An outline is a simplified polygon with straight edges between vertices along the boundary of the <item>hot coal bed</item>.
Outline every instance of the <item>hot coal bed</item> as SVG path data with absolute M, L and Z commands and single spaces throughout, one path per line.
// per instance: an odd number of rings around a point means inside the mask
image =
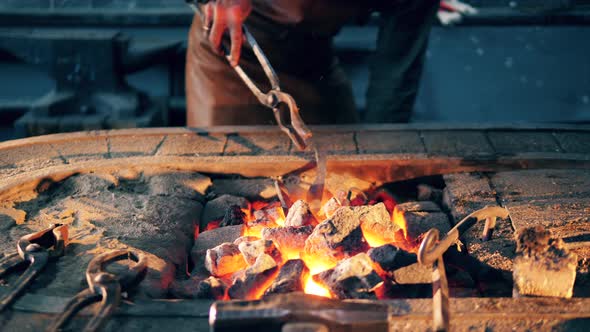
M 31 230 L 41 230 L 55 223 L 68 225 L 70 234 L 66 254 L 48 267 L 53 278 L 45 277 L 33 288 L 38 294 L 69 295 L 81 284 L 89 257 L 109 250 L 134 248 L 149 257 L 149 268 L 144 280 L 126 295 L 133 299 L 149 298 L 227 300 L 263 300 L 279 294 L 302 293 L 334 299 L 380 299 L 433 298 L 433 264 L 419 264 L 417 254 L 427 232 L 434 228 L 444 236 L 462 216 L 496 203 L 497 184 L 504 195 L 517 195 L 510 188 L 518 177 L 525 176 L 526 184 L 539 188 L 538 179 L 572 179 L 571 171 L 528 171 L 491 174 L 452 174 L 377 185 L 352 176 L 328 175 L 324 194 L 320 199 L 308 198 L 313 176 L 292 174 L 277 179 L 261 178 L 254 179 L 208 174 L 154 170 L 129 172 L 77 174 L 59 182 L 41 182 L 36 189 L 37 196 L 30 200 L 26 194 L 16 199 L 15 207 L 28 222 L 10 228 L 10 237 L 15 238 Z M 586 273 L 587 263 L 567 248 L 580 248 L 566 244 L 549 230 L 541 227 L 526 227 L 516 232 L 509 220 L 497 220 L 492 234 L 484 235 L 485 221 L 477 222 L 443 253 L 449 297 L 507 297 L 529 295 L 568 297 L 587 295 Z M 2 248 L 8 251 L 12 242 L 5 241 Z M 576 271 L 581 272 L 575 289 Z
M 415 169 L 417 173 L 443 174 L 413 177 L 407 171 L 400 181 L 379 181 L 379 167 L 388 163 L 376 161 L 368 169 L 353 163 L 345 169 L 331 166 L 324 177 L 313 162 L 275 176 L 250 176 L 231 174 L 230 168 L 216 173 L 211 163 L 194 166 L 206 172 L 159 164 L 129 165 L 85 165 L 76 171 L 53 172 L 19 178 L 3 188 L 0 221 L 0 279 L 0 326 L 7 331 L 82 329 L 108 300 L 110 312 L 98 326 L 104 331 L 160 329 L 234 331 L 273 331 L 522 330 L 582 330 L 588 327 L 590 283 L 588 277 L 590 172 L 585 167 L 571 168 L 510 169 L 460 172 Z M 98 302 L 69 319 L 68 301 L 82 298 Z M 35 274 L 25 287 L 14 293 L 22 277 L 33 270 Z M 274 167 L 273 160 L 253 165 L 263 174 Z

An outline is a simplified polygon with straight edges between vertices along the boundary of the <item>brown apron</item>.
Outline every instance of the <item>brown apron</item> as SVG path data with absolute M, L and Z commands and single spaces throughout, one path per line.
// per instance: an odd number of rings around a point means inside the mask
M 314 33 L 298 24 L 279 23 L 259 13 L 255 9 L 246 22 L 250 31 L 254 36 L 266 54 L 278 75 L 281 83 L 281 89 L 294 97 L 301 110 L 301 116 L 307 124 L 336 124 L 353 123 L 359 120 L 355 106 L 350 83 L 333 54 L 331 43 L 331 33 Z M 276 124 L 271 110 L 261 105 L 224 58 L 213 51 L 203 32 L 200 18 L 195 15 L 190 32 L 186 71 L 187 125 L 193 127 L 228 125 L 255 125 Z M 240 64 L 262 89 L 268 89 L 268 80 L 249 47 L 244 47 Z

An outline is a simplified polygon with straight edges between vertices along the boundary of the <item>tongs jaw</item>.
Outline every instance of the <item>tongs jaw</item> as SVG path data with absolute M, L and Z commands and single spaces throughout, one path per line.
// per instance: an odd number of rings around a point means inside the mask
M 312 133 L 307 127 L 300 116 L 299 109 L 291 95 L 277 90 L 271 90 L 268 94 L 272 101 L 271 107 L 278 125 L 281 130 L 287 135 L 299 150 L 306 150 L 308 140 L 312 137 Z M 283 120 L 283 115 L 280 108 L 283 104 L 289 109 L 290 126 L 285 124 L 289 122 Z
M 63 256 L 68 237 L 68 225 L 54 224 L 48 228 L 41 231 L 22 236 L 17 243 L 17 252 L 0 259 L 0 276 L 5 274 L 24 264 L 29 263 L 28 267 L 16 281 L 9 291 L 0 298 L 0 313 L 21 294 L 25 289 L 38 275 L 45 267 L 50 259 Z
M 299 109 L 293 97 L 289 94 L 281 91 L 278 76 L 264 53 L 254 37 L 244 25 L 243 30 L 246 42 L 250 45 L 258 61 L 270 82 L 271 88 L 268 92 L 262 92 L 253 80 L 245 72 L 241 66 L 233 66 L 234 70 L 257 98 L 262 105 L 272 109 L 279 128 L 289 137 L 298 149 L 303 150 L 307 147 L 308 141 L 312 136 L 312 132 L 308 129 L 300 115 Z M 209 2 L 200 0 L 186 0 L 193 10 L 202 17 L 202 14 L 198 4 Z M 285 121 L 280 108 L 281 104 L 288 108 L 290 121 Z M 222 43 L 221 48 L 227 60 L 230 61 L 230 53 L 227 48 Z

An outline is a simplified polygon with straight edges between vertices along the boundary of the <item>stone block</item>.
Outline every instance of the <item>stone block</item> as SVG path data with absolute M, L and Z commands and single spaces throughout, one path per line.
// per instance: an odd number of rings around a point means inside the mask
M 480 131 L 468 131 L 455 130 L 451 131 L 425 131 L 421 132 L 422 137 L 428 154 L 451 156 L 458 156 L 466 158 L 471 157 L 491 156 L 495 152 L 493 148 L 489 143 L 484 133 Z
M 560 145 L 563 150 L 568 153 L 586 154 L 590 154 L 590 132 L 574 132 L 564 131 L 555 133 L 555 136 L 559 142 Z
M 363 131 L 357 132 L 356 137 L 360 153 L 365 154 L 375 153 L 380 154 L 399 154 L 424 153 L 425 149 L 421 139 L 417 131 Z
M 553 238 L 551 232 L 540 226 L 523 229 L 517 233 L 517 240 L 516 257 L 514 261 L 513 277 L 514 281 L 514 296 L 543 296 L 571 298 L 573 294 L 573 288 L 576 277 L 577 256 L 566 249 L 562 240 Z
M 488 136 L 496 151 L 500 154 L 506 154 L 510 155 L 515 154 L 535 152 L 560 152 L 556 139 L 553 136 L 551 132 L 533 131 L 490 131 Z
M 225 147 L 224 155 L 267 155 L 288 154 L 291 143 L 288 137 L 281 133 L 267 133 L 265 134 L 245 134 L 229 135 L 226 148 Z
M 187 133 L 188 134 L 176 135 L 168 135 L 155 154 L 159 156 L 192 156 L 215 155 L 221 155 L 226 141 L 226 136 L 215 134 Z

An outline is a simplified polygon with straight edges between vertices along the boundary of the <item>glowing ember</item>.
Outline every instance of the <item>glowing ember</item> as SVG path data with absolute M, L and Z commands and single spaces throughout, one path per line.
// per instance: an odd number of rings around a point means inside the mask
M 283 217 L 276 219 L 275 222 L 279 227 L 284 227 L 285 225 L 285 218 L 283 215 Z M 282 212 L 282 209 L 281 210 Z
M 363 235 L 370 247 L 378 247 L 387 244 L 388 244 L 392 241 L 389 241 L 384 237 L 379 234 L 370 231 L 363 228 Z
M 365 239 L 371 248 L 404 240 L 403 231 L 392 220 L 392 216 L 383 202 L 380 202 L 374 205 L 357 207 L 355 210 L 360 216 L 361 223 L 360 225 Z
M 298 222 L 298 218 L 305 214 L 290 208 L 291 214 L 289 219 L 279 202 L 254 201 L 247 209 L 241 209 L 246 214 L 242 237 L 254 237 L 247 243 L 235 244 L 250 266 L 262 256 L 256 257 L 257 252 L 245 250 L 249 248 L 254 250 L 260 238 L 271 243 L 274 250 L 280 252 L 278 255 L 270 255 L 265 251 L 267 261 L 264 271 L 253 271 L 251 266 L 233 275 L 230 298 L 259 298 L 276 281 L 279 291 L 289 279 L 277 281 L 277 273 L 288 260 L 303 260 L 298 263 L 304 266 L 306 273 L 292 279 L 299 282 L 299 291 L 303 280 L 303 289 L 305 293 L 329 298 L 343 298 L 343 295 L 331 291 L 322 281 L 317 282 L 311 277 L 336 267 L 339 262 L 325 259 L 326 251 L 308 252 L 305 248 L 318 222 L 337 219 L 338 212 L 346 207 L 349 215 L 362 233 L 358 250 L 366 252 L 370 247 L 374 248 L 389 244 L 403 248 L 407 247 L 407 226 L 403 212 L 398 210 L 393 196 L 386 191 L 382 190 L 367 194 L 360 192 L 351 202 L 344 192 L 337 197 L 330 198 L 333 204 L 321 214 L 321 219 L 317 219 L 317 215 L 312 215 L 313 223 Z M 223 272 L 235 270 L 234 263 L 227 261 L 234 256 L 223 252 L 219 256 L 224 259 L 215 259 L 217 269 Z M 206 231 L 219 227 L 220 219 L 207 224 Z M 265 274 L 257 277 L 256 272 Z M 384 292 L 381 286 L 379 292 Z M 345 255 L 346 260 L 351 258 Z M 356 248 L 356 244 L 351 245 Z
M 332 297 L 330 292 L 328 289 L 314 281 L 311 274 L 310 274 L 305 282 L 304 291 L 307 294 L 320 296 L 330 298 Z
M 314 275 L 330 269 L 334 267 L 337 264 L 326 264 L 325 260 L 320 260 L 316 258 L 318 257 L 307 255 L 301 255 L 301 259 L 303 259 L 306 265 L 309 269 L 311 275 Z
M 392 221 L 402 229 L 404 233 L 404 237 L 407 241 L 407 223 L 404 216 L 403 212 L 399 211 L 396 207 L 393 211 L 392 217 Z
M 247 226 L 243 228 L 243 232 L 242 236 L 247 236 L 259 238 L 262 238 L 261 229 L 259 228 L 251 227 L 247 227 Z
M 245 220 L 251 220 L 252 218 L 251 212 L 250 208 L 245 209 L 243 208 L 241 209 L 242 211 L 245 215 Z
M 222 220 L 215 220 L 210 222 L 209 222 L 206 227 L 204 231 L 209 231 L 214 229 L 219 228 L 219 226 Z
M 396 205 L 395 198 L 394 200 L 393 196 L 388 193 L 384 191 L 379 191 L 372 200 L 369 201 L 368 205 L 373 205 L 380 202 L 384 203 L 384 204 L 389 212 L 390 213 L 392 213 Z
M 300 259 L 300 253 L 292 250 L 288 250 L 285 249 L 281 250 L 285 258 L 286 256 L 286 260 L 299 259 Z
M 255 211 L 257 210 L 261 210 L 268 207 L 268 206 L 272 204 L 269 203 L 264 201 L 255 201 L 251 203 L 251 209 Z

